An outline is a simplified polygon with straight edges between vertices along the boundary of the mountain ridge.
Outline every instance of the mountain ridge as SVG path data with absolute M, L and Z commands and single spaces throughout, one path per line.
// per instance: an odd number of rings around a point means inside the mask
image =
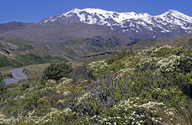
M 162 37 L 168 34 L 168 36 L 176 36 L 182 34 L 192 34 L 192 17 L 186 15 L 176 10 L 169 10 L 162 14 L 155 16 L 150 15 L 147 13 L 139 13 L 131 11 L 129 12 L 120 12 L 102 10 L 102 9 L 87 8 L 85 9 L 73 9 L 65 13 L 55 16 L 53 16 L 46 18 L 40 22 L 40 24 L 49 23 L 61 23 L 68 24 L 76 22 L 99 25 L 107 27 L 123 36 L 128 37 L 133 37 L 150 38 Z

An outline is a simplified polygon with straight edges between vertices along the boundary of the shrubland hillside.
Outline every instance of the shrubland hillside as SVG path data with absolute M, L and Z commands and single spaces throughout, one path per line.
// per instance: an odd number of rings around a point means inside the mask
M 13 39 L 9 39 L 2 37 L 0 37 L 0 69 L 3 68 L 10 67 L 8 68 L 20 67 L 33 64 L 39 64 L 52 62 L 57 61 L 66 61 L 65 59 L 61 57 L 55 56 L 48 54 L 45 50 L 37 48 L 34 48 L 32 44 L 33 44 L 33 41 L 29 41 L 17 38 Z
M 57 55 L 66 57 L 71 59 L 75 59 L 92 54 L 108 51 L 115 50 L 120 48 L 127 45 L 125 44 L 131 41 L 127 38 L 123 37 L 115 32 L 105 27 L 104 27 L 97 25 L 93 25 L 81 23 L 63 24 L 58 23 L 50 24 L 41 24 L 29 23 L 13 22 L 12 22 L 4 24 L 0 24 L 0 37 L 8 39 L 7 43 L 9 44 L 9 41 L 13 39 L 19 39 L 17 38 L 27 41 L 22 43 L 32 46 L 32 47 L 37 49 L 41 49 L 47 52 L 48 54 L 53 55 Z M 18 43 L 11 42 L 13 45 Z M 3 40 L 0 44 L 0 46 L 2 42 L 6 43 Z M 26 42 L 29 41 L 31 42 Z
M 60 68 L 59 64 L 56 68 L 51 67 L 45 70 L 42 77 L 28 79 L 8 86 L 7 87 L 0 96 L 0 124 L 26 124 L 30 125 L 37 124 L 49 124 L 53 125 L 58 124 L 104 124 L 108 125 L 115 124 L 134 124 L 138 125 L 147 124 L 155 124 L 159 125 L 168 124 L 188 125 L 192 124 L 192 72 L 192 60 L 191 39 L 185 41 L 178 41 L 173 44 L 161 46 L 155 46 L 137 53 L 125 50 L 117 56 L 92 62 L 87 65 L 73 68 L 73 72 L 70 68 Z M 56 78 L 50 76 L 58 73 L 60 79 L 53 79 Z M 61 77 L 62 71 L 66 73 Z M 54 72 L 47 73 L 52 70 Z

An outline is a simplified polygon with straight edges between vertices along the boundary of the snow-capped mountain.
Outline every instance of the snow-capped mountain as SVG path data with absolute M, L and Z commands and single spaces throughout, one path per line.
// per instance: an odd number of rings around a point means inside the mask
M 170 10 L 160 15 L 156 16 L 152 16 L 146 13 L 126 12 L 120 13 L 112 11 L 108 11 L 99 9 L 86 8 L 88 9 L 74 9 L 60 15 L 50 17 L 45 19 L 40 22 L 41 24 L 46 23 L 63 23 L 67 24 L 76 22 L 80 22 L 90 24 L 95 24 L 105 26 L 110 28 L 118 33 L 127 37 L 143 38 L 147 38 L 166 37 L 180 35 L 192 34 L 192 17 L 186 15 L 179 12 L 175 10 Z

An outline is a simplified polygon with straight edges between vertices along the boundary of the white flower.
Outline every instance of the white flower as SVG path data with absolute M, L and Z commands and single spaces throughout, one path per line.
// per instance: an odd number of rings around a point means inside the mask
M 91 92 L 87 92 L 89 93 L 86 93 L 78 98 L 77 101 L 77 105 L 79 105 L 82 101 L 87 99 L 91 97 L 92 97 L 92 96 Z

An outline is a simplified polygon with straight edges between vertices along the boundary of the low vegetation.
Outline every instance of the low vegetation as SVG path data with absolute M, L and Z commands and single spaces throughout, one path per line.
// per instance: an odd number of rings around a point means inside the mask
M 4 82 L 3 80 L 3 76 L 1 72 L 0 73 L 0 95 L 4 93 L 6 93 L 7 89 L 7 87 Z
M 53 57 L 47 54 L 40 55 L 38 54 L 28 53 L 30 54 L 18 55 L 20 56 L 15 59 L 11 59 L 5 56 L 0 55 L 0 68 L 5 67 L 20 67 L 33 64 L 40 64 L 52 62 L 59 61 L 65 61 L 65 59 L 60 57 Z
M 192 51 L 188 42 L 182 46 L 156 46 L 149 49 L 146 49 L 138 53 L 134 53 L 130 51 L 125 51 L 117 56 L 102 60 L 95 61 L 81 67 L 75 67 L 72 72 L 72 68 L 71 65 L 66 63 L 53 63 L 45 69 L 42 75 L 44 81 L 43 85 L 41 79 L 33 78 L 16 83 L 8 86 L 7 90 L 0 94 L 0 115 L 0 124 L 36 124 L 40 125 L 47 124 L 53 125 L 58 124 L 104 124 L 108 125 L 115 124 L 134 124 L 138 125 L 147 124 L 156 124 L 160 125 L 169 124 L 188 125 L 192 124 L 192 72 Z

